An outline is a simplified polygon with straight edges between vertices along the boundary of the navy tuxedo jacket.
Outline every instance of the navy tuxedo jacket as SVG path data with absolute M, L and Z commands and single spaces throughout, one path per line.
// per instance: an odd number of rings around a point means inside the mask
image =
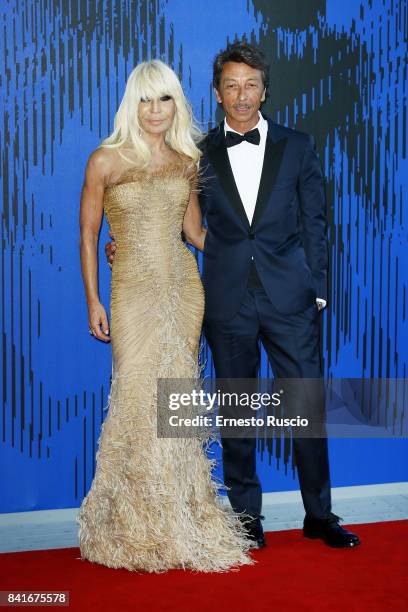
M 273 306 L 283 314 L 292 314 L 300 312 L 311 306 L 317 297 L 327 299 L 327 231 L 324 186 L 320 161 L 315 151 L 313 138 L 307 134 L 284 127 L 268 119 L 268 133 L 260 185 L 253 220 L 249 223 L 235 183 L 226 147 L 223 122 L 208 134 L 202 144 L 200 195 L 200 206 L 208 228 L 203 252 L 203 281 L 205 292 L 205 315 L 206 319 L 227 320 L 234 316 L 238 310 L 246 289 L 252 256 L 260 279 Z

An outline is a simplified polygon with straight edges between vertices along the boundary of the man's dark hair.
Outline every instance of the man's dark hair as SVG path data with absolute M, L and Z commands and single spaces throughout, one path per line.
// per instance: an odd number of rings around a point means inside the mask
M 221 75 L 224 64 L 230 62 L 244 63 L 253 68 L 260 70 L 262 74 L 262 78 L 265 89 L 269 86 L 269 66 L 263 53 L 257 48 L 245 42 L 236 42 L 238 43 L 229 44 L 226 49 L 217 54 L 214 60 L 213 67 L 213 84 L 216 89 L 219 89 Z

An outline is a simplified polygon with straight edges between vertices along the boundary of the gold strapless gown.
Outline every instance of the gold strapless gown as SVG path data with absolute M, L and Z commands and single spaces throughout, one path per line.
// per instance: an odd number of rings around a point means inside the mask
M 107 414 L 100 437 L 96 473 L 91 487 L 81 506 L 78 517 L 81 558 L 111 567 L 152 572 L 183 568 L 206 572 L 227 570 L 232 567 L 253 562 L 247 554 L 249 544 L 235 515 L 221 504 L 211 474 L 212 463 L 207 457 L 199 439 L 158 438 L 156 431 L 157 378 L 197 378 L 199 341 L 203 315 L 204 294 L 195 258 L 181 240 L 183 218 L 188 204 L 194 174 L 185 160 L 169 165 L 153 174 L 139 171 L 128 174 L 119 182 L 106 188 L 104 196 L 105 211 L 117 245 L 112 273 L 111 294 L 111 337 L 113 360 L 113 374 Z

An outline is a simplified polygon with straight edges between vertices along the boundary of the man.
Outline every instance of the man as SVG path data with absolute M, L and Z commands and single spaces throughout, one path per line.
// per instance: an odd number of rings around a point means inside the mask
M 276 378 L 318 379 L 322 376 L 319 349 L 319 310 L 326 305 L 327 246 L 324 189 L 321 167 L 310 136 L 279 125 L 261 115 L 259 110 L 265 99 L 268 82 L 268 67 L 261 52 L 247 43 L 235 43 L 217 55 L 214 62 L 213 82 L 217 101 L 224 108 L 225 120 L 208 134 L 203 144 L 201 206 L 207 225 L 203 259 L 203 281 L 206 302 L 204 332 L 212 352 L 217 379 L 255 379 L 259 366 L 258 340 L 263 343 Z M 306 513 L 303 532 L 306 537 L 323 539 L 326 544 L 337 547 L 352 547 L 359 544 L 359 537 L 339 526 L 339 518 L 331 512 L 331 498 L 327 438 L 294 438 L 293 443 L 301 492 Z M 224 480 L 233 510 L 250 515 L 251 519 L 246 525 L 249 535 L 259 548 L 265 546 L 261 517 L 262 490 L 256 471 L 256 439 L 222 437 Z

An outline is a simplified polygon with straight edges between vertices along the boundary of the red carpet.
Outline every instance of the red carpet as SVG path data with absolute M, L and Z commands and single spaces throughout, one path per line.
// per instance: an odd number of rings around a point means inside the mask
M 158 575 L 132 573 L 125 570 L 114 570 L 79 560 L 79 550 L 75 548 L 58 550 L 0 554 L 0 590 L 70 590 L 70 607 L 58 609 L 93 612 L 109 610 L 120 612 L 131 610 L 143 611 L 210 612 L 217 609 L 221 612 L 265 611 L 272 612 L 312 610 L 323 611 L 408 611 L 407 585 L 408 581 L 408 520 L 360 525 L 354 527 L 364 542 L 359 548 L 348 550 L 329 549 L 321 541 L 305 540 L 299 530 L 268 533 L 268 548 L 253 553 L 258 563 L 235 572 L 220 574 L 195 574 L 176 570 Z

